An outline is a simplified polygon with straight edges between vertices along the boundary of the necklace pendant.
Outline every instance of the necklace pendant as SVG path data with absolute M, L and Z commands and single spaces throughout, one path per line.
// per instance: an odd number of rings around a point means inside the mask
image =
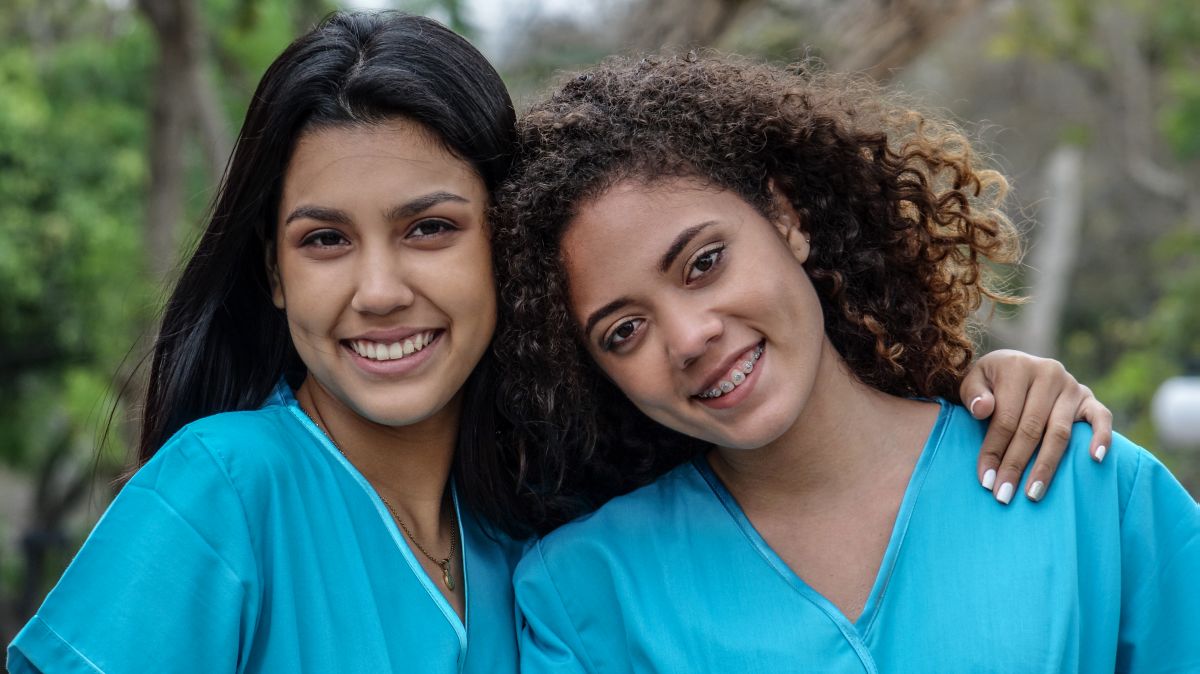
M 449 565 L 447 561 L 442 567 L 442 579 L 448 590 L 453 591 L 455 590 L 455 585 L 449 571 Z

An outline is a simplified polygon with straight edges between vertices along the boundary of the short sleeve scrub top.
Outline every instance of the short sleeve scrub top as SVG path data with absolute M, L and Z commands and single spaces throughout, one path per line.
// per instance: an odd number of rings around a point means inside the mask
M 910 478 L 882 563 L 861 616 L 852 622 L 800 578 L 771 550 L 703 458 L 683 465 L 651 485 L 610 502 L 594 514 L 555 531 L 532 547 L 519 564 L 513 581 L 521 615 L 521 667 L 523 672 L 1114 672 L 1200 672 L 1200 507 L 1152 455 L 1118 435 L 1104 464 L 1089 458 L 1090 427 L 1079 423 L 1052 488 L 1040 504 L 1020 498 L 1003 507 L 972 479 L 985 427 L 962 408 L 942 402 L 939 417 Z
M 260 410 L 213 415 L 183 427 L 122 489 L 46 601 L 7 649 L 10 672 L 358 672 L 487 673 L 516 671 L 517 663 L 511 573 L 522 546 L 485 527 L 456 501 L 466 593 L 465 621 L 460 619 L 419 564 L 377 493 L 302 411 L 287 384 L 281 383 Z

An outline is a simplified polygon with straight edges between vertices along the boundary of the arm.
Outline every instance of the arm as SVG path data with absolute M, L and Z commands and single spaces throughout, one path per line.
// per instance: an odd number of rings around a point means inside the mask
M 130 672 L 141 671 L 216 672 L 237 670 L 245 626 L 252 622 L 257 599 L 257 585 L 245 515 L 238 496 L 214 458 L 186 429 L 169 443 L 121 491 L 47 599 L 9 648 L 9 669 L 15 673 L 43 671 Z
M 1200 511 L 1200 507 L 1159 461 L 1147 452 L 1141 451 L 1133 479 L 1120 485 L 1125 502 L 1121 520 L 1121 605 L 1116 668 L 1118 672 L 1200 672 Z
M 1033 356 L 1013 350 L 999 350 L 986 355 L 973 365 L 960 386 L 960 397 L 976 419 L 991 418 L 977 465 L 977 476 L 984 488 L 991 490 L 1002 503 L 1008 503 L 1039 443 L 1041 447 L 1025 484 L 1025 495 L 1033 501 L 1041 500 L 1049 487 L 1070 439 L 1072 422 L 1079 420 L 1088 421 L 1093 427 L 1093 437 L 1089 452 L 1095 461 L 1102 461 L 1112 439 L 1112 415 L 1106 407 L 1096 400 L 1090 389 L 1079 383 L 1058 361 Z

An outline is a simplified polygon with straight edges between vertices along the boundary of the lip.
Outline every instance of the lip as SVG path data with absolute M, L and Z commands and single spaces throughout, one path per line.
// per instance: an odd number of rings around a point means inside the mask
M 354 336 L 343 338 L 341 341 L 365 340 L 386 343 L 401 341 L 405 339 L 424 332 L 440 332 L 441 328 L 429 327 L 399 327 L 388 329 L 377 329 L 368 331 Z
M 751 354 L 763 341 L 756 342 L 748 347 L 734 353 L 727 357 L 723 364 L 714 370 L 703 386 L 695 393 L 691 395 L 695 397 L 718 386 L 719 382 L 728 377 L 729 373 L 737 363 L 750 359 L 747 354 Z
M 753 351 L 761 344 L 764 348 L 751 373 L 747 374 L 746 379 L 731 391 L 715 398 L 700 398 L 693 395 L 692 400 L 711 409 L 726 409 L 736 406 L 748 397 L 756 386 L 761 370 L 764 365 L 767 351 L 763 342 L 758 342 L 749 351 Z M 748 352 L 743 350 L 738 356 L 743 356 Z M 736 359 L 731 362 L 730 367 L 738 361 Z
M 392 378 L 408 376 L 432 358 L 435 350 L 439 348 L 445 333 L 444 329 L 435 329 L 433 340 L 420 350 L 400 359 L 381 361 L 361 356 L 350 346 L 351 339 L 340 340 L 339 345 L 355 366 L 367 375 Z M 352 339 L 379 341 L 398 341 L 427 330 L 396 329 L 384 331 L 372 331 Z

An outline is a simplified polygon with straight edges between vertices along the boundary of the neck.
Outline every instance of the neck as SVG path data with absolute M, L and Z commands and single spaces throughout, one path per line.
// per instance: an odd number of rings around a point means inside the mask
M 910 473 L 936 415 L 936 405 L 894 397 L 862 384 L 852 373 L 832 345 L 826 339 L 810 395 L 795 423 L 781 436 L 763 448 L 745 450 L 718 448 L 708 457 L 713 468 L 744 507 L 767 507 L 786 502 L 791 509 L 806 503 L 823 509 L 845 498 L 860 499 L 868 486 Z
M 452 518 L 446 490 L 454 454 L 462 401 L 457 396 L 443 410 L 420 422 L 400 427 L 389 426 L 373 422 L 349 407 L 309 375 L 296 393 L 297 401 L 322 430 L 327 433 L 337 447 L 418 537 L 431 541 L 436 540 Z

